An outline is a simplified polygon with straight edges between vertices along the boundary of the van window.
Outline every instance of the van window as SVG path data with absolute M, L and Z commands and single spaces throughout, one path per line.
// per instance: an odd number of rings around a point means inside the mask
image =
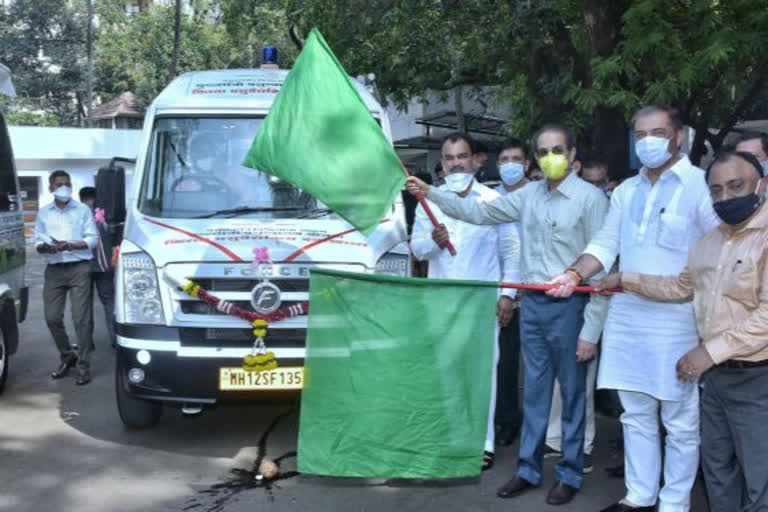
M 264 118 L 185 118 L 159 118 L 154 126 L 146 161 L 138 205 L 141 212 L 156 217 L 187 218 L 234 215 L 261 218 L 291 218 L 305 215 L 320 206 L 311 196 L 286 182 L 256 170 L 244 167 L 242 163 Z M 233 214 L 232 209 L 242 210 Z
M 7 127 L 4 118 L 0 115 L 0 211 L 8 211 L 16 209 L 16 205 L 17 187 L 12 149 Z

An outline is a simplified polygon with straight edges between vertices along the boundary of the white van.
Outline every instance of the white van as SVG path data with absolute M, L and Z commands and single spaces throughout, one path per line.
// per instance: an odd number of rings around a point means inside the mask
M 250 69 L 194 72 L 179 76 L 156 98 L 147 111 L 127 212 L 116 277 L 116 313 L 118 345 L 116 376 L 117 404 L 122 421 L 130 427 L 149 427 L 158 421 L 162 403 L 178 403 L 189 414 L 237 392 L 249 392 L 255 401 L 266 392 L 301 388 L 307 319 L 305 315 L 271 324 L 265 344 L 274 352 L 280 366 L 270 378 L 254 378 L 240 367 L 253 345 L 252 327 L 244 320 L 227 315 L 179 290 L 177 283 L 192 280 L 216 296 L 251 310 L 260 305 L 259 280 L 253 265 L 254 250 L 266 247 L 274 264 L 270 281 L 279 288 L 278 305 L 287 306 L 308 300 L 309 271 L 314 268 L 329 268 L 368 273 L 411 274 L 403 203 L 399 197 L 378 229 L 367 238 L 308 194 L 283 181 L 240 165 L 287 75 L 285 70 Z M 391 136 L 387 113 L 363 85 L 352 81 L 389 140 Z
M 10 138 L 4 117 L 0 111 L 0 394 L 4 389 L 10 367 L 10 357 L 16 352 L 19 342 L 19 334 L 18 323 L 22 322 L 26 315 L 28 300 L 28 289 L 25 285 L 25 250 L 24 227 L 18 181 Z M 15 97 L 9 69 L 0 63 L 0 93 Z

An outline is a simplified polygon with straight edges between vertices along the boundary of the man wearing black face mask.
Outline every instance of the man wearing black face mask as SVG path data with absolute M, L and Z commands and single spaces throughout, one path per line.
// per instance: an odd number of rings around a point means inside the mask
M 762 182 L 763 172 L 758 158 L 747 152 L 727 152 L 717 157 L 707 171 L 707 180 L 716 214 L 724 221 L 722 225 L 703 236 L 690 251 L 688 265 L 679 276 L 654 276 L 630 273 L 611 274 L 598 284 L 599 289 L 621 284 L 625 290 L 655 301 L 681 302 L 693 299 L 697 326 L 703 342 L 679 359 L 676 366 L 677 379 L 693 383 L 701 377 L 701 455 L 711 510 L 765 510 L 768 506 L 768 438 L 763 433 L 768 420 L 768 254 L 765 250 L 768 240 L 768 208 L 765 204 L 765 186 Z

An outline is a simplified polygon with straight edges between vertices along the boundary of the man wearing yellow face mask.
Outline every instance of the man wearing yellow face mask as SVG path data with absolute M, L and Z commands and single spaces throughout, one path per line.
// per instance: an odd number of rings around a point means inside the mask
M 541 484 L 544 441 L 547 429 L 555 377 L 560 382 L 563 399 L 563 454 L 555 468 L 555 484 L 548 494 L 547 503 L 557 505 L 568 503 L 582 485 L 587 363 L 594 356 L 608 302 L 603 296 L 591 301 L 587 296 L 575 296 L 566 300 L 554 299 L 542 293 L 525 293 L 521 305 L 521 345 L 524 361 L 525 383 L 523 402 L 523 424 L 517 474 L 496 493 L 502 498 L 513 497 Z M 535 182 L 491 201 L 481 202 L 471 198 L 462 198 L 430 186 L 415 178 L 409 178 L 407 186 L 410 193 L 423 193 L 447 215 L 475 224 L 503 224 L 519 221 L 521 236 L 521 272 L 523 282 L 540 283 L 548 281 L 577 257 L 601 226 L 608 206 L 607 198 L 600 190 L 584 182 L 571 170 L 576 153 L 574 137 L 569 129 L 560 125 L 545 125 L 532 139 L 539 164 L 547 179 Z

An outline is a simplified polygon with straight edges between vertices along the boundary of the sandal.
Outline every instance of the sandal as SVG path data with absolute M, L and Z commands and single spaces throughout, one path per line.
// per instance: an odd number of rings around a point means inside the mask
M 493 467 L 494 463 L 495 456 L 493 452 L 484 451 L 482 463 L 482 472 L 490 469 Z

